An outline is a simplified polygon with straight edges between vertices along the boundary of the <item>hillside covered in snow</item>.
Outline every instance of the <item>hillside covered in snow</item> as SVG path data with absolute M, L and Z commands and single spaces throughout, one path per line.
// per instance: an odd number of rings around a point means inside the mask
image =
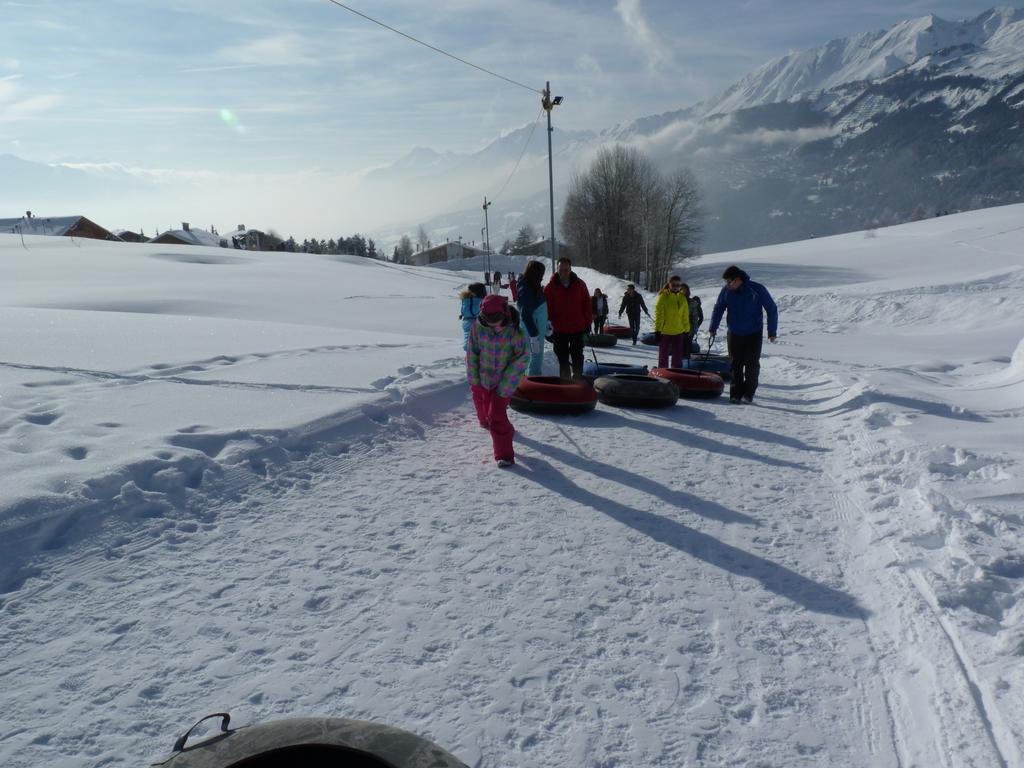
M 690 400 L 656 412 L 602 407 L 582 418 L 515 415 L 517 466 L 499 471 L 470 409 L 461 353 L 457 291 L 481 275 L 339 257 L 0 236 L 6 278 L 0 290 L 0 745 L 0 763 L 15 768 L 146 764 L 168 756 L 175 737 L 203 714 L 229 710 L 238 725 L 291 716 L 322 715 L 381 721 L 423 734 L 474 766 L 558 765 L 1017 766 L 1024 755 L 1024 447 L 1020 438 L 1024 416 L 1024 207 L 1008 206 L 895 227 L 699 258 L 679 270 L 710 310 L 725 266 L 736 262 L 772 291 L 780 307 L 779 342 L 766 346 L 761 388 L 753 406 Z M 603 360 L 654 364 L 651 348 L 626 346 L 596 352 Z M 619 299 L 622 281 L 581 268 L 583 279 Z

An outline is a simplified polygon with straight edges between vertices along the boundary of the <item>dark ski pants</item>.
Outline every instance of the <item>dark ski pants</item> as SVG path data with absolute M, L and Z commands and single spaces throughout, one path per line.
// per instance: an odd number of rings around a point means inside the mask
M 730 387 L 730 398 L 753 398 L 758 385 L 763 338 L 763 334 L 739 335 L 729 333 L 727 337 L 728 352 L 731 358 L 731 367 L 732 379 Z
M 627 312 L 627 316 L 631 332 L 633 344 L 635 344 L 638 338 L 640 329 L 640 313 L 638 310 L 635 314 L 633 313 Z
M 683 345 L 683 351 L 682 355 L 684 359 L 690 359 L 692 356 L 692 352 L 693 332 L 688 332 L 684 334 Z
M 599 334 L 604 333 L 604 328 L 607 321 L 607 316 L 594 317 L 593 323 L 594 333 Z
M 658 358 L 658 366 L 662 368 L 670 367 L 677 368 L 682 368 L 686 334 L 666 334 L 662 333 L 659 343 Z
M 583 371 L 584 347 L 583 339 L 584 331 L 573 333 L 554 332 L 552 337 L 554 352 L 559 363 L 560 375 L 563 380 L 582 378 Z

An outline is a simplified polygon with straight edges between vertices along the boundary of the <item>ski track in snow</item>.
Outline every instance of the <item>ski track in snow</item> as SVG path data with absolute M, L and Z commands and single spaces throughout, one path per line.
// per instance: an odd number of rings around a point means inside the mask
M 207 712 L 230 710 L 238 723 L 312 714 L 384 721 L 431 737 L 473 766 L 1013 766 L 1013 733 L 931 588 L 913 564 L 935 529 L 892 541 L 916 508 L 894 469 L 912 461 L 912 451 L 890 444 L 891 427 L 910 403 L 870 400 L 859 385 L 828 370 L 779 355 L 766 360 L 757 406 L 695 401 L 661 412 L 602 408 L 586 418 L 536 418 L 516 413 L 518 467 L 495 469 L 486 433 L 476 427 L 460 385 L 430 407 L 374 411 L 366 434 L 328 434 L 300 450 L 277 443 L 232 464 L 209 449 L 193 483 L 172 477 L 111 485 L 117 513 L 100 517 L 88 504 L 50 531 L 52 554 L 37 556 L 2 598 L 0 676 L 9 708 L 31 713 L 30 725 L 7 729 L 0 713 L 0 759 L 6 766 L 137 764 L 164 756 L 181 728 Z M 74 606 L 75 616 L 57 616 L 37 609 L 48 601 Z

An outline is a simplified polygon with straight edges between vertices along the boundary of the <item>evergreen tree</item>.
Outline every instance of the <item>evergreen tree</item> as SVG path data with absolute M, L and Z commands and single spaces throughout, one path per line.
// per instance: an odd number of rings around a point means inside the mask
M 518 230 L 515 240 L 512 244 L 512 253 L 518 254 L 525 253 L 528 248 L 537 238 L 535 231 L 530 224 L 526 224 Z

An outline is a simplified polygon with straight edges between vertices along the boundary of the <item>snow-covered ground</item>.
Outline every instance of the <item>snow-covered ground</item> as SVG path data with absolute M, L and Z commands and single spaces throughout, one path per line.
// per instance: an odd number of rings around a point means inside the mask
M 519 464 L 499 471 L 468 407 L 456 294 L 476 274 L 389 265 L 355 258 L 234 251 L 0 236 L 0 608 L 0 764 L 7 766 L 141 765 L 168 755 L 174 737 L 201 715 L 227 709 L 239 725 L 305 714 L 372 719 L 422 733 L 474 766 L 1020 766 L 1024 747 L 1024 205 L 946 217 L 888 229 L 701 258 L 680 270 L 710 311 L 724 266 L 735 261 L 772 290 L 781 309 L 779 344 L 767 346 L 757 404 L 687 401 L 667 411 L 599 410 L 578 419 L 515 415 Z M 650 347 L 616 347 L 602 359 L 654 362 Z M 582 269 L 584 279 L 619 299 L 622 282 Z

